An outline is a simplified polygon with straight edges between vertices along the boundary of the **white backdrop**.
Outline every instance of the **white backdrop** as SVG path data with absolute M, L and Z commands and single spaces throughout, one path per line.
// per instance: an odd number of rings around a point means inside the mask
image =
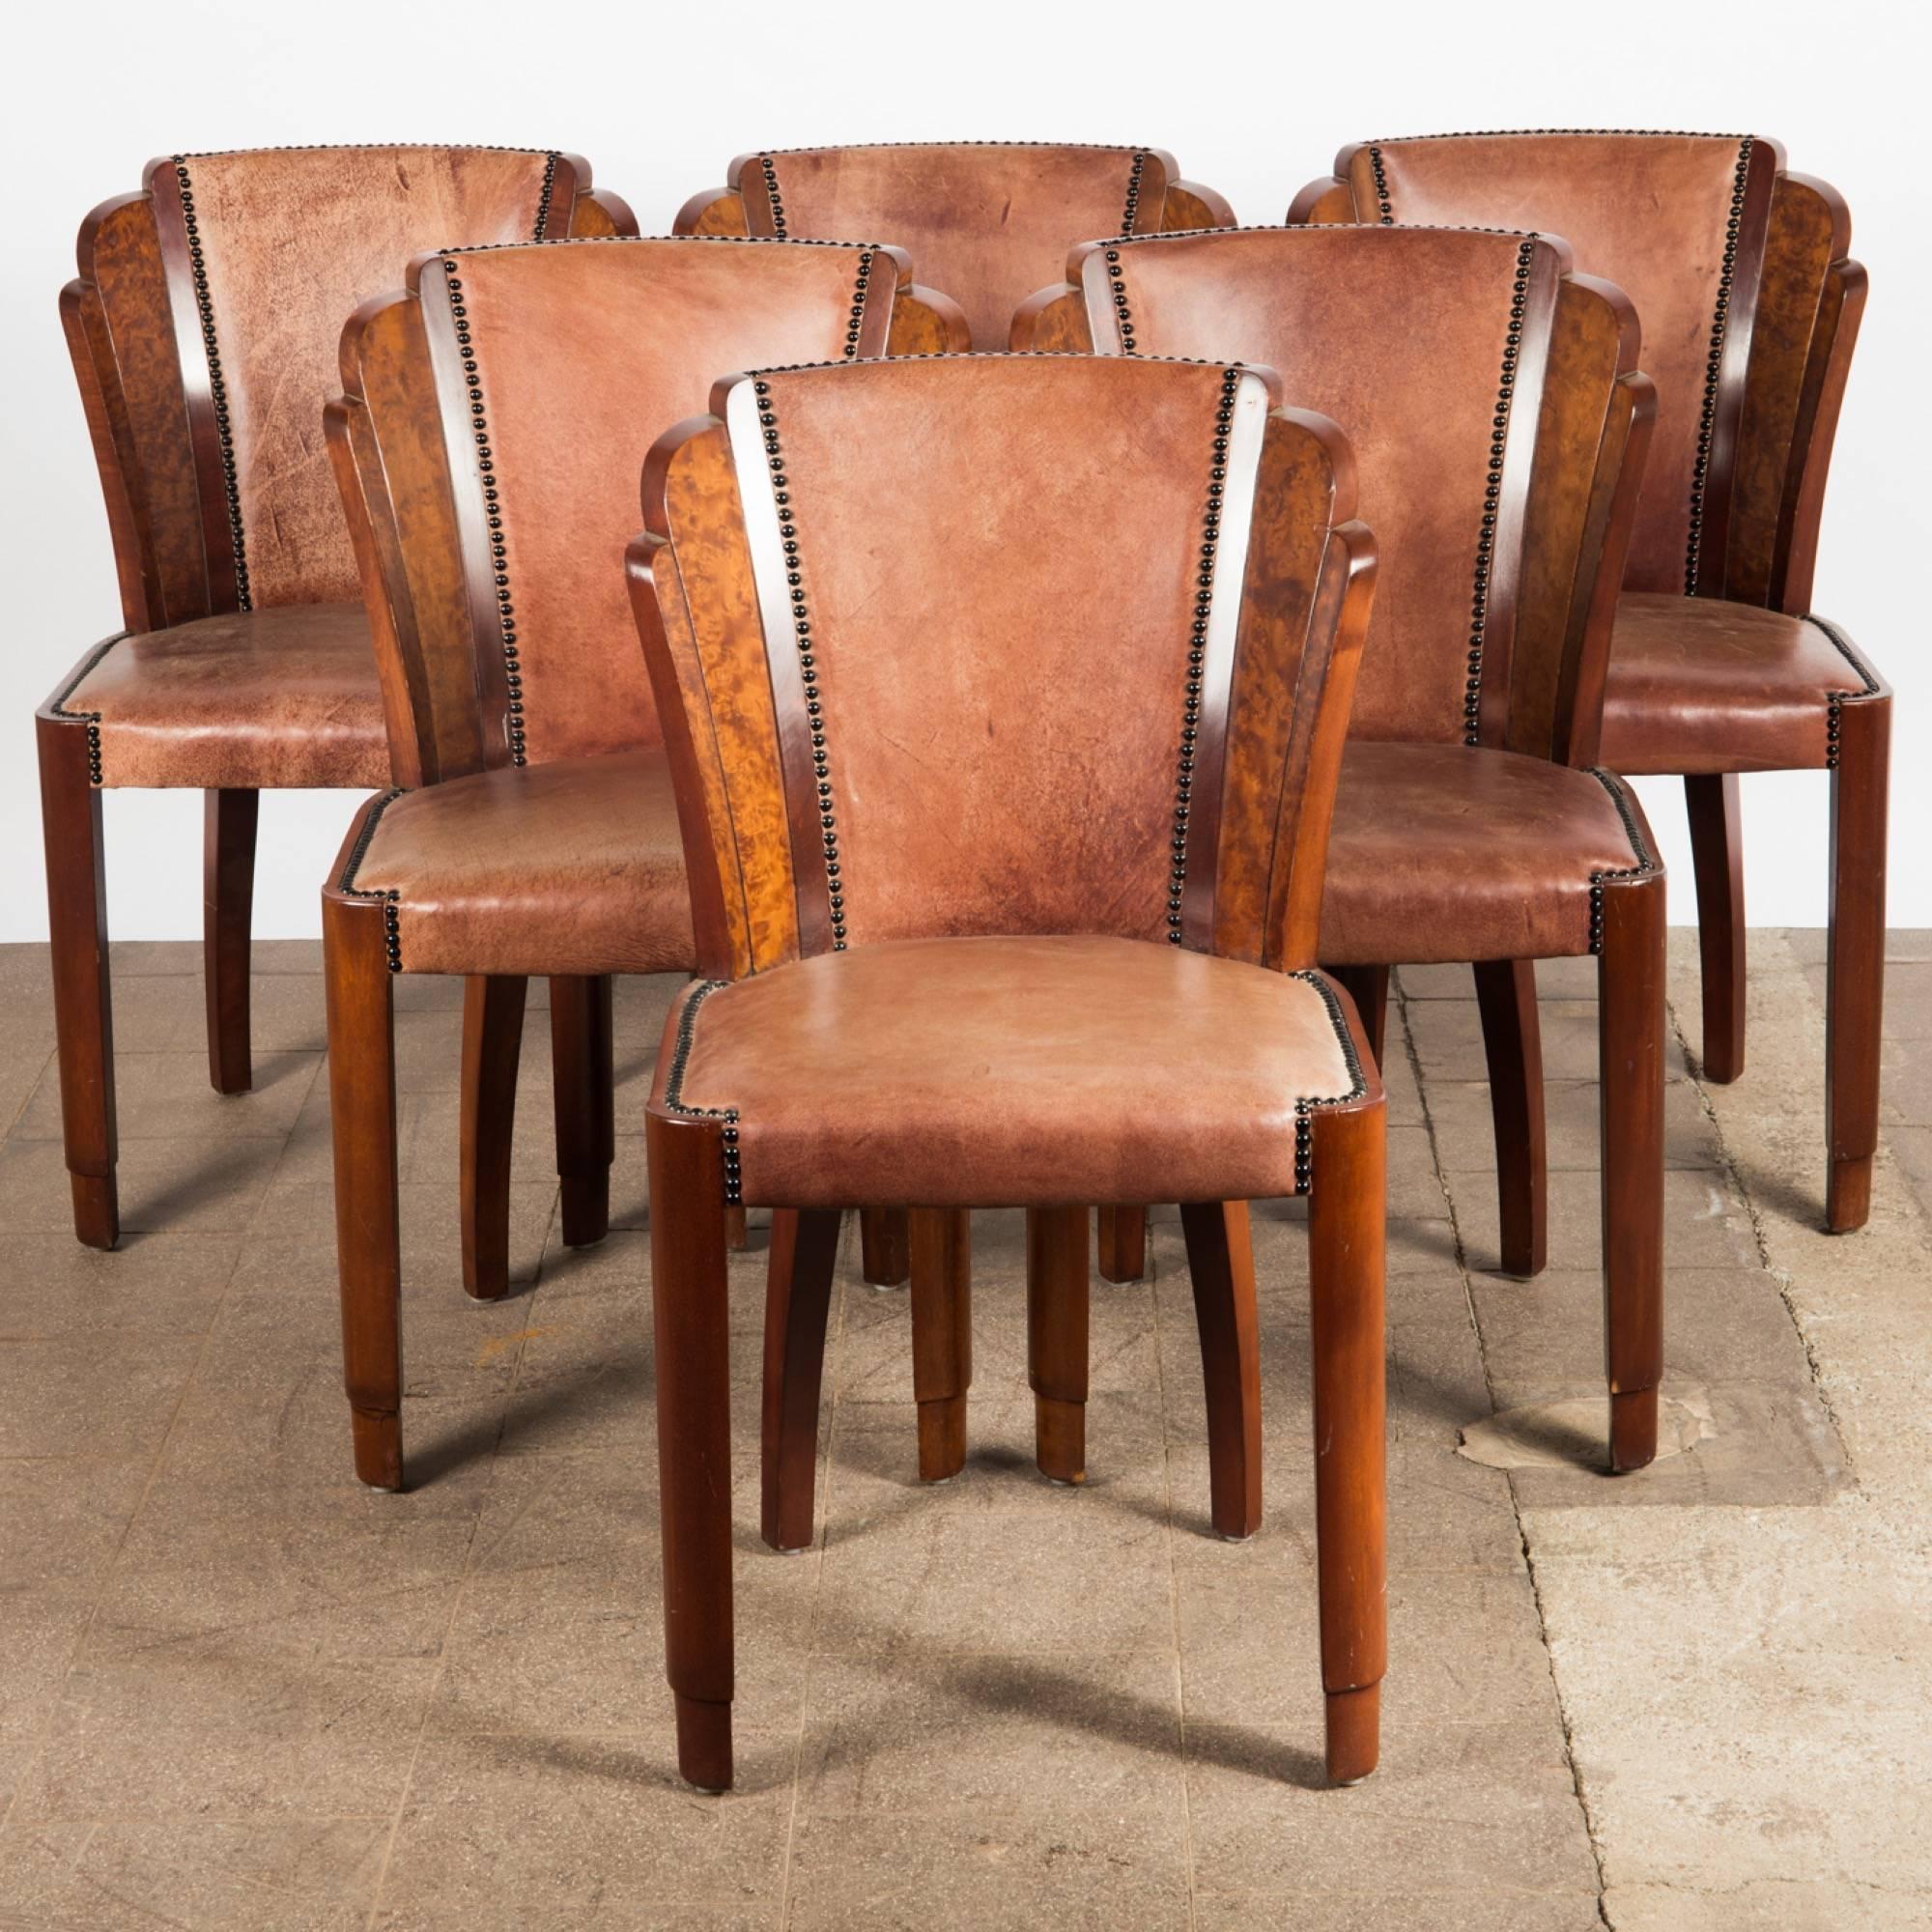
M 344 0 L 326 8 L 199 0 L 165 9 L 99 0 L 24 10 L 8 35 L 7 120 L 17 172 L 0 320 L 9 387 L 4 478 L 10 676 L 0 725 L 0 941 L 45 936 L 32 709 L 86 646 L 119 626 L 106 521 L 55 309 L 81 217 L 98 199 L 137 186 L 146 158 L 175 150 L 357 141 L 463 141 L 568 147 L 588 156 L 598 181 L 630 198 L 646 232 L 663 232 L 689 192 L 718 183 L 733 153 L 759 146 L 938 137 L 1143 142 L 1166 147 L 1252 222 L 1279 221 L 1293 192 L 1350 138 L 1463 128 L 1577 126 L 1747 129 L 1782 138 L 1794 165 L 1845 192 L 1873 289 L 1840 430 L 1817 578 L 1817 603 L 1862 643 L 1896 689 L 1890 923 L 1932 926 L 1932 870 L 1921 835 L 1932 815 L 1932 681 L 1923 667 L 1920 574 L 1932 543 L 1926 481 L 1927 214 L 1919 183 L 1921 94 L 1932 60 L 1922 5 L 1660 4 L 1501 10 L 1394 1 L 1303 12 L 1273 3 L 1101 10 L 1046 3 L 956 14 L 857 0 L 833 8 L 668 8 L 642 0 L 578 0 L 570 8 Z M 200 796 L 192 793 L 109 792 L 106 808 L 112 929 L 119 938 L 199 935 Z M 1825 777 L 1788 773 L 1745 781 L 1748 909 L 1755 924 L 1824 923 L 1828 822 Z M 279 793 L 263 802 L 255 931 L 298 937 L 319 931 L 318 887 L 353 807 L 341 793 Z M 1675 922 L 1692 918 L 1679 786 L 1655 780 L 1641 787 L 1673 871 Z

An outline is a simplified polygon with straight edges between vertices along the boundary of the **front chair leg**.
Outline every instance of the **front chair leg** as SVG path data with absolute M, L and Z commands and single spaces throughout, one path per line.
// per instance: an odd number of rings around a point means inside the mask
M 1034 1208 L 1026 1210 L 1029 1381 L 1036 1395 L 1037 1461 L 1040 1471 L 1053 1481 L 1075 1485 L 1085 1481 L 1085 1413 L 1089 1378 L 1088 1210 L 1083 1207 Z
M 344 1339 L 345 1378 L 352 1413 L 355 1470 L 362 1482 L 382 1490 L 401 1490 L 404 1480 L 400 1419 L 401 1382 L 399 1206 L 392 993 L 384 901 L 327 895 L 324 900 L 324 948 L 339 1278 Z
M 940 1482 L 957 1475 L 964 1466 L 967 1436 L 967 1400 L 972 1378 L 970 1215 L 965 1210 L 915 1208 L 908 1214 L 914 1387 L 918 1406 L 919 1472 L 922 1481 Z
M 1544 1270 L 1548 1256 L 1548 1195 L 1545 1096 L 1533 960 L 1476 961 L 1473 968 L 1489 1074 L 1497 1171 L 1501 1269 L 1506 1273 L 1526 1279 Z
M 1214 1530 L 1224 1538 L 1240 1541 L 1256 1533 L 1262 1519 L 1262 1433 L 1258 1315 L 1247 1203 L 1182 1203 L 1181 1214 L 1202 1350 L 1209 1446 L 1211 1515 Z
M 526 979 L 510 976 L 469 976 L 465 984 L 460 1110 L 460 1226 L 464 1289 L 473 1299 L 501 1299 L 509 1286 L 510 1185 L 517 1078 L 526 996 Z
M 1747 944 L 1743 867 L 1743 836 L 1738 775 L 1687 775 L 1685 788 L 1698 918 L 1702 1015 L 1702 1066 L 1706 1078 L 1719 1085 L 1735 1081 L 1745 1070 Z
M 584 1247 L 602 1240 L 609 1232 L 610 1175 L 614 1155 L 614 1049 L 611 978 L 608 976 L 554 977 L 550 980 L 554 1097 L 562 1238 L 568 1247 Z
M 1310 1260 L 1319 1593 L 1322 1679 L 1326 1695 L 1326 1771 L 1335 1785 L 1359 1782 L 1378 1761 L 1379 1687 L 1386 1665 L 1384 1263 L 1385 1212 L 1385 1109 L 1380 1100 L 1353 1109 L 1316 1108 L 1311 1122 Z
M 724 1791 L 732 1784 L 731 1704 L 734 1691 L 729 1359 L 722 1134 L 716 1119 L 668 1119 L 652 1110 L 647 1126 L 667 1672 L 675 1701 L 679 1773 L 700 1790 Z
M 1607 1376 L 1610 1394 L 1610 1466 L 1614 1472 L 1639 1469 L 1655 1459 L 1658 1428 L 1658 1387 L 1662 1373 L 1663 1071 L 1665 976 L 1664 879 L 1655 873 L 1644 879 L 1602 885 L 1602 936 L 1599 980 L 1602 1207 Z
M 909 1280 L 910 1263 L 908 1212 L 902 1208 L 865 1208 L 860 1213 L 863 1280 L 875 1287 L 902 1286 Z
M 250 962 L 251 922 L 259 795 L 254 789 L 212 788 L 204 792 L 204 976 L 210 1080 L 216 1093 L 231 1094 L 248 1092 L 252 1083 L 250 1045 Z
M 1829 1162 L 1827 1227 L 1835 1234 L 1862 1228 L 1869 1215 L 1873 1158 L 1877 1144 L 1882 1039 L 1890 697 L 1885 695 L 1842 703 L 1836 718 L 1836 763 L 1832 773 L 1832 863 L 1827 1009 L 1827 1128 Z
M 1148 1210 L 1146 1205 L 1102 1206 L 1097 1210 L 1097 1268 L 1102 1279 L 1117 1285 L 1145 1279 Z
M 838 1210 L 774 1209 L 771 1222 L 765 1322 L 761 1450 L 761 1534 L 768 1547 L 782 1552 L 804 1549 L 813 1541 L 815 1479 L 824 1350 L 840 1220 Z

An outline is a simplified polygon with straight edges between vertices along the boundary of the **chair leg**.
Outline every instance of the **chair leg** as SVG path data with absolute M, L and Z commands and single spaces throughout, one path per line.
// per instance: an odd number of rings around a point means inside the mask
M 749 1231 L 746 1211 L 743 1207 L 734 1205 L 725 1208 L 725 1230 L 727 1249 L 733 1252 L 743 1252 L 749 1248 Z
M 732 1785 L 731 1705 L 734 1690 L 729 1361 L 722 1137 L 716 1119 L 671 1121 L 652 1112 L 647 1122 L 667 1673 L 675 1700 L 679 1772 L 695 1787 L 719 1792 Z
M 1869 1215 L 1873 1155 L 1877 1146 L 1883 1002 L 1890 697 L 1881 696 L 1843 703 L 1838 714 L 1837 763 L 1832 774 L 1832 865 L 1828 982 L 1827 1084 L 1829 1175 L 1827 1227 L 1835 1234 L 1862 1228 Z
M 1343 967 L 1323 967 L 1323 971 L 1347 989 L 1356 1006 L 1378 1068 L 1383 1065 L 1390 969 L 1387 965 L 1358 965 Z
M 1026 1210 L 1029 1381 L 1036 1395 L 1037 1461 L 1041 1472 L 1056 1482 L 1077 1484 L 1085 1481 L 1085 1413 L 1089 1377 L 1088 1211 L 1084 1206 Z
M 1745 1067 L 1747 944 L 1739 780 L 1736 774 L 1688 776 L 1684 779 L 1697 904 L 1702 995 L 1702 1065 L 1706 1078 L 1726 1085 L 1741 1076 Z
M 204 792 L 204 974 L 210 1078 L 214 1091 L 227 1095 L 248 1092 L 252 1084 L 250 1042 L 250 941 L 259 793 L 251 789 L 211 789 Z
M 1148 1209 L 1144 1205 L 1101 1207 L 1097 1209 L 1097 1267 L 1102 1279 L 1117 1285 L 1145 1279 Z
M 526 996 L 526 979 L 513 976 L 469 976 L 465 986 L 460 1113 L 460 1224 L 464 1289 L 473 1299 L 500 1299 L 509 1289 L 510 1185 L 517 1078 Z
M 379 900 L 324 897 L 324 942 L 336 1217 L 346 1386 L 351 1406 L 356 1474 L 366 1485 L 399 1491 L 404 1483 L 400 1421 L 401 1385 L 400 1264 L 393 1006 L 384 904 Z
M 566 1246 L 584 1247 L 602 1240 L 609 1232 L 610 1173 L 614 1157 L 614 1044 L 611 978 L 608 976 L 560 977 L 550 980 L 555 1141 L 560 1180 L 561 1233 Z
M 82 724 L 37 718 L 52 972 L 66 1165 L 70 1174 L 75 1236 L 85 1245 L 110 1250 L 118 1240 L 117 1139 L 101 799 L 94 782 L 88 734 Z
M 1334 1784 L 1357 1783 L 1375 1770 L 1378 1756 L 1380 1683 L 1386 1667 L 1384 1264 L 1386 1148 L 1384 1107 L 1378 1104 L 1350 1110 L 1317 1109 L 1311 1123 L 1310 1259 L 1319 1595 L 1322 1679 L 1326 1697 L 1326 1771 Z
M 1599 976 L 1602 1203 L 1607 1376 L 1610 1394 L 1610 1465 L 1613 1471 L 1634 1470 L 1651 1463 L 1657 1451 L 1658 1385 L 1662 1372 L 1664 977 L 1665 969 L 1664 880 L 1655 874 L 1644 880 L 1603 885 L 1602 947 Z
M 1532 960 L 1477 961 L 1473 968 L 1489 1072 L 1497 1169 L 1501 1270 L 1527 1279 L 1543 1271 L 1548 1259 L 1548 1194 L 1545 1104 L 1534 964 Z
M 1206 1390 L 1210 1469 L 1211 1520 L 1217 1533 L 1228 1540 L 1245 1540 L 1261 1526 L 1263 1498 L 1261 1391 L 1256 1291 L 1246 1202 L 1181 1204 L 1181 1214 L 1201 1345 Z
M 970 1214 L 954 1209 L 911 1209 L 909 1216 L 909 1238 L 914 1386 L 918 1408 L 920 1479 L 937 1483 L 960 1474 L 966 1457 L 968 1394 L 972 1378 L 971 1272 Z
M 804 1549 L 813 1542 L 819 1411 L 826 1335 L 840 1220 L 838 1210 L 774 1209 L 771 1227 L 765 1321 L 761 1451 L 761 1533 L 768 1546 L 781 1552 Z
M 909 1280 L 910 1269 L 908 1214 L 903 1208 L 868 1208 L 861 1210 L 862 1276 L 867 1284 L 878 1287 L 901 1286 Z

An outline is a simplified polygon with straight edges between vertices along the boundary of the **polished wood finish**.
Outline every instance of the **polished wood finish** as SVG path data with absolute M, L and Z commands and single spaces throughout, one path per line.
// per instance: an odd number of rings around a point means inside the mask
M 1827 1228 L 1836 1234 L 1863 1227 L 1869 1215 L 1873 1155 L 1877 1146 L 1882 1044 L 1890 697 L 1888 693 L 1843 703 L 1838 714 L 1837 763 L 1832 773 L 1832 861 L 1827 1010 L 1827 1129 L 1829 1167 Z
M 1143 1205 L 1122 1207 L 1102 1206 L 1097 1210 L 1097 1268 L 1102 1279 L 1115 1285 L 1143 1280 L 1147 1272 L 1148 1208 Z
M 215 1092 L 230 1095 L 251 1089 L 249 971 L 252 898 L 259 794 L 247 789 L 211 789 L 204 792 L 204 977 L 210 1079 Z
M 464 1290 L 474 1299 L 491 1300 L 507 1294 L 509 1283 L 509 1196 L 517 1078 L 528 981 L 521 976 L 470 976 L 465 983 L 460 1107 L 460 1224 Z
M 1506 1273 L 1527 1279 L 1541 1273 L 1548 1261 L 1548 1181 L 1544 1089 L 1534 960 L 1476 961 L 1473 969 L 1487 1062 L 1497 1164 L 1501 1269 Z
M 1037 1464 L 1049 1479 L 1064 1484 L 1081 1484 L 1086 1480 L 1085 1411 L 1089 1382 L 1088 1212 L 1086 1208 L 1028 1208 L 1026 1215 L 1029 1384 L 1036 1395 Z
M 1699 937 L 1702 1017 L 1702 1069 L 1706 1078 L 1720 1085 L 1734 1081 L 1744 1072 L 1747 982 L 1742 826 L 1738 774 L 1688 775 L 1684 781 L 1693 866 Z
M 920 1479 L 938 1483 L 957 1475 L 964 1466 L 967 1443 L 967 1403 L 972 1380 L 971 1215 L 963 1210 L 925 1208 L 909 1212 L 909 1234 L 914 1390 L 918 1407 Z
M 1212 1526 L 1228 1540 L 1244 1540 L 1261 1527 L 1263 1496 L 1261 1382 L 1256 1292 L 1247 1203 L 1182 1203 L 1181 1213 L 1207 1390 Z
M 837 1210 L 773 1210 L 765 1316 L 761 1453 L 761 1535 L 768 1546 L 782 1552 L 806 1548 L 814 1540 L 814 1494 L 825 1336 L 835 1274 L 840 1217 Z
M 609 1231 L 610 1175 L 614 1156 L 614 1041 L 611 977 L 554 977 L 550 981 L 554 1121 L 560 1188 L 560 1232 L 565 1244 L 578 1249 L 601 1241 Z
M 904 1208 L 879 1208 L 860 1210 L 862 1275 L 867 1284 L 881 1288 L 904 1286 L 910 1278 L 910 1242 L 908 1213 Z

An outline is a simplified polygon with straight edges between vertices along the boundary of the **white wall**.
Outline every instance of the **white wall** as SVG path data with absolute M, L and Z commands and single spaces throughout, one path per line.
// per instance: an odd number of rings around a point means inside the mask
M 1794 166 L 1833 182 L 1849 198 L 1873 291 L 1842 423 L 1817 579 L 1818 603 L 1864 645 L 1896 688 L 1891 923 L 1932 926 L 1932 871 L 1920 836 L 1932 817 L 1932 701 L 1920 608 L 1932 535 L 1926 486 L 1927 232 L 1919 99 L 1932 63 L 1922 6 L 1627 4 L 1507 9 L 1391 1 L 1310 10 L 1235 0 L 1214 7 L 1031 6 L 953 13 L 854 0 L 838 7 L 667 9 L 648 0 L 579 0 L 570 7 L 339 0 L 327 8 L 205 0 L 170 7 L 71 3 L 23 9 L 7 36 L 7 117 L 14 172 L 0 318 L 8 383 L 5 498 L 10 694 L 0 720 L 0 941 L 45 935 L 32 709 L 87 645 L 118 626 L 118 605 L 104 515 L 55 309 L 80 218 L 98 199 L 136 186 L 146 158 L 178 149 L 412 139 L 553 144 L 582 151 L 652 233 L 743 148 L 884 139 L 991 137 L 1149 142 L 1166 147 L 1251 221 L 1279 221 L 1292 193 L 1350 137 L 1542 125 L 1749 129 L 1784 139 Z M 199 933 L 199 795 L 124 792 L 107 795 L 111 925 L 122 938 Z M 1807 773 L 1747 780 L 1749 908 L 1754 923 L 1821 924 L 1826 902 L 1826 780 Z M 255 930 L 266 937 L 315 933 L 318 885 L 352 808 L 341 794 L 278 794 L 263 804 Z M 1676 920 L 1691 917 L 1679 787 L 1666 780 L 1642 787 L 1676 878 Z

